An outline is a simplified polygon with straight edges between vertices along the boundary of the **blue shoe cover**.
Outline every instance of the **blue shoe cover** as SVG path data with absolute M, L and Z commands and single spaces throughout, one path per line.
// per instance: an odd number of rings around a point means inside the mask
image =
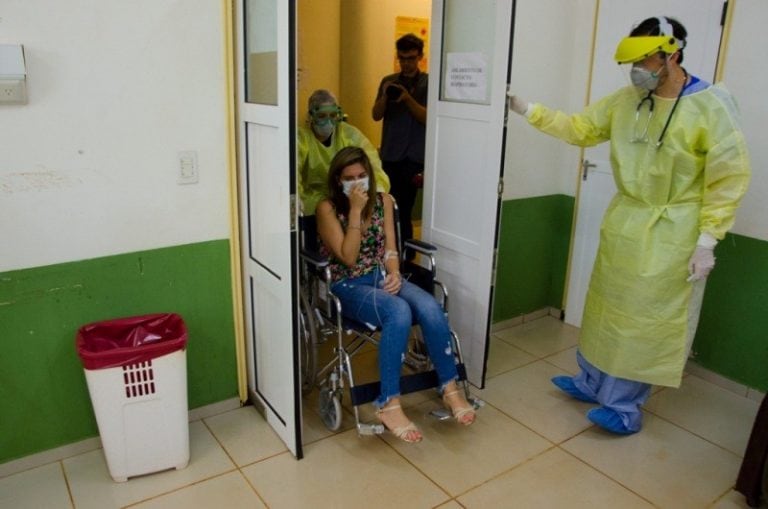
M 576 387 L 571 376 L 556 376 L 551 379 L 552 383 L 562 391 L 572 397 L 578 400 L 591 403 L 597 403 L 597 401 L 584 393 Z
M 619 414 L 613 410 L 603 407 L 591 409 L 587 414 L 587 418 L 596 425 L 612 433 L 623 435 L 627 435 L 635 433 L 640 430 L 629 430 L 624 424 Z

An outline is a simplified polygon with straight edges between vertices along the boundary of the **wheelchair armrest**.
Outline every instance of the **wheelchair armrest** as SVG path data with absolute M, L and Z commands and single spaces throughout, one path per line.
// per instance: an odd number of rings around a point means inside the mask
M 429 243 L 416 239 L 410 239 L 406 240 L 404 244 L 405 248 L 410 248 L 419 253 L 428 254 L 437 251 L 437 247 Z
M 301 258 L 310 264 L 317 268 L 322 268 L 328 265 L 328 260 L 318 252 L 305 249 L 301 249 L 300 254 Z

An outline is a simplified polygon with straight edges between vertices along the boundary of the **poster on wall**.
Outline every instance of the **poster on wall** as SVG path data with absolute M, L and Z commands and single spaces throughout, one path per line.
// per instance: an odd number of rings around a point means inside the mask
M 424 18 L 397 16 L 395 22 L 395 42 L 404 35 L 411 33 L 422 39 L 424 43 L 423 57 L 419 63 L 419 70 L 426 73 L 428 69 L 429 43 L 429 18 Z M 394 72 L 399 72 L 400 68 L 397 58 L 397 54 L 395 52 L 393 63 Z
M 477 52 L 470 52 L 466 53 L 447 53 L 444 84 L 444 98 L 450 100 L 478 103 L 487 103 L 487 65 L 485 53 Z

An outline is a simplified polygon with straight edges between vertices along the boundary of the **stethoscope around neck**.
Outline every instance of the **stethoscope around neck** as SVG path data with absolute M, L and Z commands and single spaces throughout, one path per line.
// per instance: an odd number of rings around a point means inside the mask
M 639 101 L 636 109 L 633 137 L 629 140 L 633 143 L 645 143 L 649 142 L 648 133 L 649 125 L 655 109 L 655 101 L 653 97 L 654 90 L 650 90 L 646 96 Z M 672 120 L 672 117 L 684 92 L 687 87 L 688 72 L 682 68 L 684 75 L 684 82 L 678 94 L 660 135 L 655 144 L 656 150 L 660 149 L 663 144 L 664 137 Z M 645 123 L 639 134 L 638 127 L 640 125 L 641 111 L 646 101 L 648 104 L 648 111 Z

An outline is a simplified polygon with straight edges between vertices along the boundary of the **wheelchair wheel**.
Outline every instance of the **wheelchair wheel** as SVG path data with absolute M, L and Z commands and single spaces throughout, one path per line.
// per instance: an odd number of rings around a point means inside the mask
M 329 430 L 336 431 L 340 428 L 342 419 L 341 397 L 339 393 L 327 387 L 321 387 L 319 395 L 319 411 L 322 421 Z
M 302 385 L 302 394 L 306 395 L 314 389 L 316 374 L 316 326 L 313 312 L 305 295 L 301 292 L 300 297 L 300 307 L 299 326 L 300 354 Z

